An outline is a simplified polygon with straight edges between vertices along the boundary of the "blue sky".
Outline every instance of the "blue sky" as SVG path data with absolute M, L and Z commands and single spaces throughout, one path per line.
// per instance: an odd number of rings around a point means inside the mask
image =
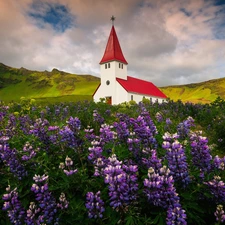
M 200 82 L 225 76 L 225 0 L 122 0 L 114 0 L 110 1 L 100 0 L 19 0 L 0 0 L 0 62 L 13 67 L 23 67 L 35 70 L 51 70 L 55 68 L 68 72 L 80 74 L 91 74 L 99 77 L 99 62 L 103 54 L 111 28 L 110 16 L 116 16 L 115 27 L 125 57 L 128 62 L 128 75 L 148 80 L 159 86 L 182 84 Z

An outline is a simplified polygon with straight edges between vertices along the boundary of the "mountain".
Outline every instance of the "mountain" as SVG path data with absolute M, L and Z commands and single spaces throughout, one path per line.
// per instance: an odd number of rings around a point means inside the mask
M 19 69 L 10 67 L 0 63 L 0 101 L 18 101 L 21 97 L 30 98 L 38 98 L 36 99 L 45 98 L 57 97 L 61 100 L 63 96 L 69 96 L 73 101 L 73 96 L 84 96 L 84 100 L 88 95 L 90 99 L 100 82 L 100 78 L 90 75 L 81 75 L 73 74 L 53 69 L 51 72 L 47 71 L 33 71 L 22 67 Z M 194 83 L 183 85 L 178 85 L 162 87 L 159 88 L 171 99 L 175 101 L 180 100 L 184 102 L 203 103 L 209 103 L 214 101 L 218 97 L 225 99 L 225 78 L 221 78 L 198 83 Z
M 182 102 L 203 103 L 203 104 L 208 103 L 215 101 L 217 97 L 219 97 L 223 99 L 225 99 L 225 78 L 218 78 L 220 79 L 215 79 L 203 82 L 198 83 L 194 83 L 183 85 L 178 85 L 163 87 L 160 88 L 170 99 L 174 101 L 181 100 Z
M 85 95 L 91 96 L 94 92 L 100 82 L 100 78 L 90 75 L 81 75 L 73 74 L 61 71 L 54 69 L 51 72 L 47 71 L 36 71 L 28 70 L 22 67 L 19 69 L 13 68 L 0 63 L 0 100 L 7 101 L 18 101 L 21 97 L 30 98 L 44 98 L 64 96 Z

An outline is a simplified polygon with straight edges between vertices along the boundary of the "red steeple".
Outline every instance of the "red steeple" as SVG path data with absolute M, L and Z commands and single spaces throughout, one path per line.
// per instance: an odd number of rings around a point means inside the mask
M 102 59 L 101 58 L 100 64 L 111 61 L 117 61 L 121 62 L 125 64 L 128 64 L 126 60 L 123 55 L 119 42 L 114 26 L 113 25 L 109 36 L 108 42 L 106 47 L 105 52 Z

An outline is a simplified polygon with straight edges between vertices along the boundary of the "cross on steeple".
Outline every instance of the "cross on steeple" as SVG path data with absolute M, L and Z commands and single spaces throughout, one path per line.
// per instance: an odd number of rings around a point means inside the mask
M 114 25 L 115 17 L 112 15 L 110 20 L 112 21 L 112 25 Z

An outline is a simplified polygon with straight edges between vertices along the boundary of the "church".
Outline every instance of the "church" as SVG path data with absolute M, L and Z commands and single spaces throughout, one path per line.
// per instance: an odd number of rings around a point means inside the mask
M 108 104 L 119 104 L 123 102 L 128 102 L 132 100 L 136 102 L 140 102 L 144 98 L 151 100 L 153 102 L 157 101 L 161 103 L 166 100 L 167 96 L 154 85 L 153 83 L 143 80 L 128 76 L 127 73 L 127 69 L 128 63 L 125 58 L 122 51 L 115 29 L 114 25 L 112 22 L 112 27 L 105 50 L 104 54 L 100 62 L 100 74 L 101 82 L 94 93 L 93 96 L 94 101 L 97 102 L 102 98 L 104 98 Z M 112 16 L 111 20 L 113 23 L 116 18 Z

